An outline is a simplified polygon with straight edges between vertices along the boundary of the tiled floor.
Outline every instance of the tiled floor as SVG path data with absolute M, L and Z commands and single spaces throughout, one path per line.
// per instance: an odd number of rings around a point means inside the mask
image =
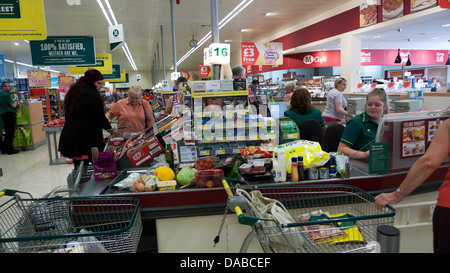
M 31 193 L 33 197 L 38 198 L 50 192 L 55 188 L 66 185 L 67 177 L 73 168 L 73 164 L 68 164 L 50 165 L 47 144 L 45 144 L 33 150 L 21 151 L 17 154 L 10 155 L 0 154 L 0 167 L 4 175 L 0 177 L 0 190 L 7 189 L 13 189 Z

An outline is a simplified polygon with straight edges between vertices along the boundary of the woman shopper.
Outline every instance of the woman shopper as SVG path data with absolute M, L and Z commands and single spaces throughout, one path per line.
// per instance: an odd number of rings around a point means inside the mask
M 63 156 L 73 159 L 74 165 L 76 169 L 83 160 L 87 166 L 92 160 L 92 148 L 95 147 L 101 152 L 105 146 L 103 139 L 103 134 L 102 129 L 111 130 L 111 126 L 105 115 L 105 106 L 100 91 L 104 83 L 102 74 L 98 70 L 92 69 L 86 71 L 83 76 L 79 78 L 75 84 L 71 86 L 64 99 L 64 107 L 66 120 L 59 141 L 59 150 Z
M 381 194 L 376 196 L 375 200 L 378 210 L 389 204 L 398 203 L 411 193 L 427 179 L 441 164 L 450 153 L 450 119 L 448 119 L 441 124 L 436 132 L 432 142 L 424 155 L 419 158 L 412 166 L 407 175 L 396 191 Z M 433 248 L 435 253 L 450 253 L 450 168 L 445 176 L 443 184 L 440 187 L 436 206 L 433 215 Z
M 147 128 L 152 127 L 155 121 L 152 108 L 149 102 L 143 99 L 142 95 L 143 91 L 139 85 L 131 86 L 128 96 L 128 98 L 122 99 L 115 103 L 111 109 L 106 115 L 109 120 L 117 117 L 118 133 L 122 135 L 126 132 L 138 133 L 142 132 Z
M 294 81 L 290 81 L 285 84 L 285 88 L 286 94 L 283 101 L 286 102 L 290 102 L 294 92 L 295 87 L 295 83 Z
M 376 88 L 368 93 L 365 108 L 365 112 L 356 116 L 347 122 L 338 147 L 338 151 L 342 151 L 346 155 L 350 157 L 360 159 L 369 157 L 369 144 L 373 142 L 376 136 L 377 129 L 382 115 L 388 112 L 388 98 L 384 89 L 380 88 Z
M 326 122 L 340 122 L 345 120 L 345 117 L 352 118 L 355 116 L 351 115 L 345 110 L 347 106 L 347 102 L 345 98 L 342 93 L 346 88 L 347 84 L 347 80 L 341 77 L 336 80 L 334 84 L 335 88 L 328 92 L 327 97 L 326 106 L 322 114 Z

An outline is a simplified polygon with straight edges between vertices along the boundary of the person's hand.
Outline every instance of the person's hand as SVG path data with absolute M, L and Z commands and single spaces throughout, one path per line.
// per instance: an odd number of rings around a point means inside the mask
M 352 118 L 356 116 L 351 114 L 346 116 L 351 119 Z
M 400 195 L 395 192 L 390 192 L 392 193 L 382 193 L 375 197 L 376 207 L 379 210 L 390 204 L 394 204 L 400 202 L 403 198 L 404 197 Z

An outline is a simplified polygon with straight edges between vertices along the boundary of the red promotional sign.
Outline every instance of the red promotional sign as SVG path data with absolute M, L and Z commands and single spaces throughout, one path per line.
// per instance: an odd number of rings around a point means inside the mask
M 202 64 L 200 64 L 199 69 L 200 73 L 200 77 L 208 77 L 211 71 L 211 68 L 208 66 L 206 66 Z
M 247 42 L 245 43 L 241 43 L 242 61 L 242 65 L 255 65 L 257 60 L 259 56 L 259 52 L 255 44 L 251 42 Z
M 399 64 L 395 64 L 394 61 L 398 53 L 398 50 L 361 50 L 361 66 L 370 65 L 405 65 L 408 59 L 408 55 L 410 55 L 410 59 L 413 65 L 441 65 L 445 64 L 446 60 L 447 52 L 446 50 L 400 50 L 400 55 L 403 62 Z
M 320 52 L 315 52 L 301 53 L 296 55 L 296 59 L 300 59 L 301 67 L 321 67 L 340 66 L 340 51 L 322 51 Z
M 440 0 L 439 3 L 440 7 L 443 8 L 449 9 L 450 7 L 450 0 Z

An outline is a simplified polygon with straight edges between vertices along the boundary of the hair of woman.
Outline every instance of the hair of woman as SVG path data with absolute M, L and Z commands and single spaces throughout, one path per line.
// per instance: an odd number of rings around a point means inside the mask
M 311 104 L 311 95 L 309 91 L 305 88 L 296 88 L 294 92 L 291 99 L 291 105 L 290 110 L 292 110 L 300 114 L 306 114 L 310 112 L 313 108 Z

